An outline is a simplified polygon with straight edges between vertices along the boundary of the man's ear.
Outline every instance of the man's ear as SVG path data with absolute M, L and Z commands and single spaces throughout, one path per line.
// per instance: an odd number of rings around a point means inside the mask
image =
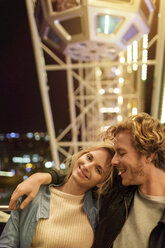
M 155 153 L 151 153 L 146 156 L 146 161 L 147 163 L 151 163 L 153 160 L 155 155 L 153 154 Z

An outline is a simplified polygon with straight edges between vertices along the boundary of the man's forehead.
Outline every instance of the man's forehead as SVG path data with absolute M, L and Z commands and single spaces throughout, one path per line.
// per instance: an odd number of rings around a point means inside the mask
M 113 140 L 114 145 L 120 145 L 118 144 L 128 143 L 129 142 L 130 144 L 131 138 L 131 137 L 129 133 L 127 132 L 120 132 L 117 134 L 116 135 Z

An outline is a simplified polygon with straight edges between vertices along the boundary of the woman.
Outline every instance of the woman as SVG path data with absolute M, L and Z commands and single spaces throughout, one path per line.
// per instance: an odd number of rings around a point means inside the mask
M 61 248 L 59 247 L 86 248 L 91 247 L 93 242 L 95 229 L 97 222 L 97 215 L 98 211 L 96 206 L 96 202 L 93 197 L 90 189 L 97 187 L 98 198 L 108 190 L 111 185 L 112 174 L 111 161 L 114 154 L 113 145 L 106 143 L 102 143 L 83 150 L 74 155 L 69 163 L 71 164 L 71 169 L 63 185 L 59 185 L 41 186 L 36 198 L 23 210 L 18 209 L 11 212 L 11 216 L 0 238 L 0 247 L 26 248 L 31 247 L 52 247 Z

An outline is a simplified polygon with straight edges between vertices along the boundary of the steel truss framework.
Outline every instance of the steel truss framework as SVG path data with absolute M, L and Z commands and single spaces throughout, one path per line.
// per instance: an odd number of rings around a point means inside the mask
M 81 147 L 89 145 L 94 142 L 97 142 L 100 137 L 97 135 L 107 126 L 115 122 L 128 117 L 132 113 L 132 109 L 136 107 L 138 112 L 143 111 L 143 82 L 141 79 L 142 58 L 142 50 L 139 49 L 142 47 L 142 41 L 138 41 L 139 50 L 139 54 L 137 62 L 138 70 L 129 74 L 127 69 L 133 65 L 127 62 L 122 63 L 119 58 L 117 61 L 109 61 L 78 63 L 73 62 L 69 57 L 66 57 L 66 61 L 62 61 L 52 50 L 40 41 L 33 13 L 35 1 L 30 0 L 26 0 L 27 7 L 32 39 L 40 87 L 41 94 L 48 133 L 50 137 L 50 145 L 53 159 L 58 168 L 62 159 L 67 157 L 77 151 Z M 66 70 L 67 80 L 66 84 L 68 89 L 69 98 L 68 107 L 70 115 L 70 124 L 57 136 L 53 119 L 53 115 L 48 92 L 47 81 L 47 74 L 52 71 L 57 71 L 60 70 Z M 163 67 L 164 43 L 165 31 L 162 26 L 165 18 L 163 14 L 165 7 L 165 1 L 161 0 L 159 8 L 159 13 L 157 33 L 149 43 L 149 47 L 156 43 L 156 54 L 155 59 L 146 61 L 147 66 L 154 65 L 154 82 L 152 106 L 152 115 L 158 118 L 158 110 L 159 106 L 158 101 L 160 93 L 161 83 L 161 78 Z M 45 64 L 44 54 L 46 53 L 54 60 L 54 64 Z M 67 133 L 70 133 L 71 140 L 66 139 Z M 126 51 L 120 55 L 126 57 Z M 115 67 L 118 69 L 118 73 L 114 72 Z M 122 80 L 124 77 L 124 85 Z

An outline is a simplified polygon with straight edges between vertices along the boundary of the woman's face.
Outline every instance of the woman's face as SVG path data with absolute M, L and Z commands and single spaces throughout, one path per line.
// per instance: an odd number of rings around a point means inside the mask
M 87 153 L 82 155 L 75 163 L 75 164 L 73 168 L 72 174 L 70 178 L 75 180 L 77 184 L 87 190 L 97 185 L 101 184 L 108 175 L 110 172 L 110 165 L 112 157 L 111 156 L 107 150 L 103 148 L 99 148 L 99 149 L 91 151 Z

